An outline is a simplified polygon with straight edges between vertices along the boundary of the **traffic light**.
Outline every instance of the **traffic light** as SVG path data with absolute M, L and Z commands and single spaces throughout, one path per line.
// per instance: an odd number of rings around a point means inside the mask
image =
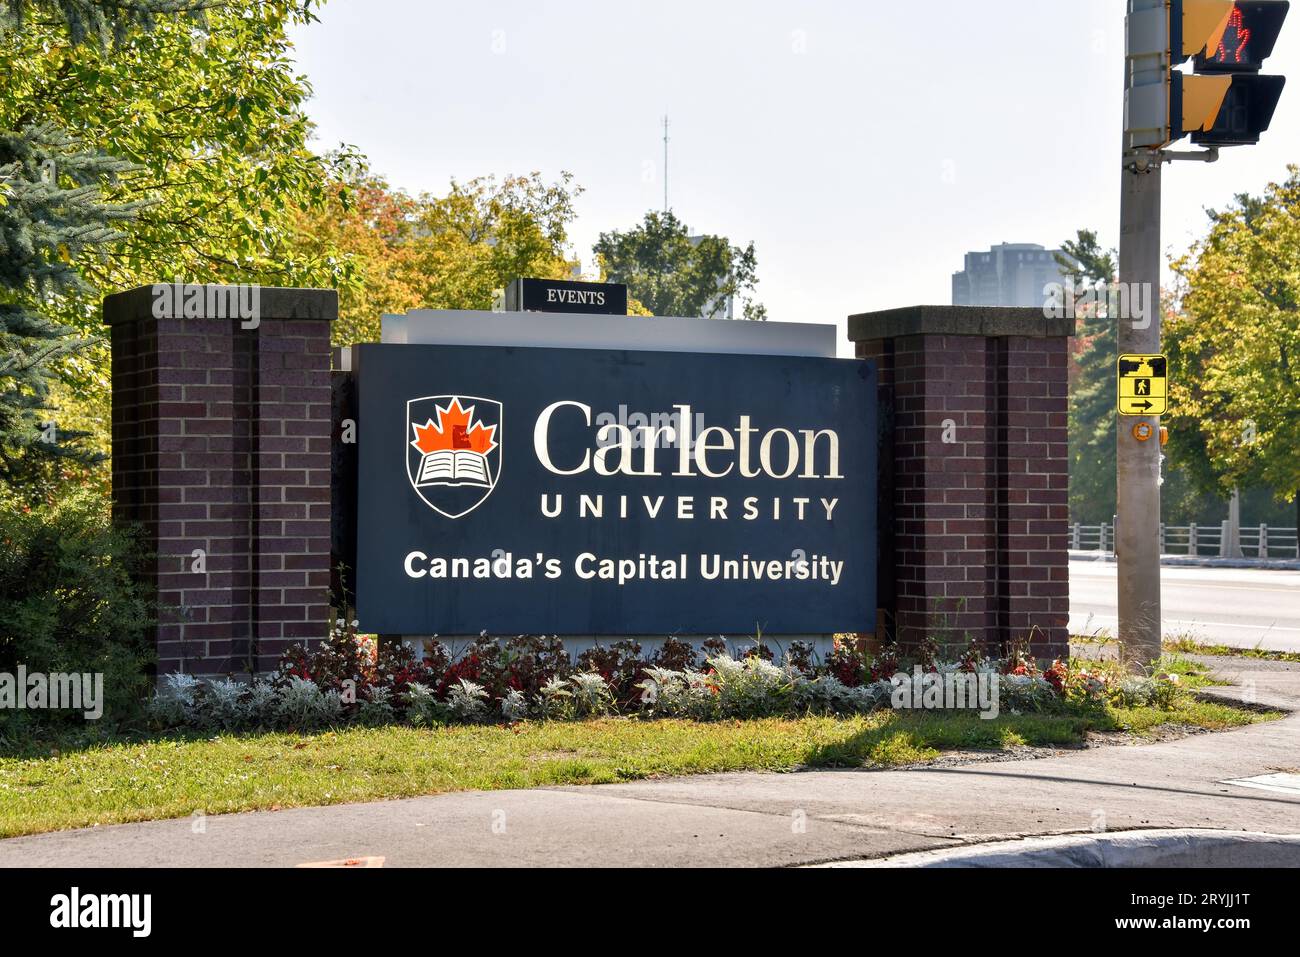
M 1191 54 L 1195 71 L 1192 75 L 1172 72 L 1171 100 L 1172 140 L 1190 134 L 1193 143 L 1207 147 L 1256 144 L 1269 126 L 1286 82 L 1284 77 L 1259 74 L 1264 62 L 1272 53 L 1291 4 L 1285 0 L 1248 0 L 1231 4 L 1226 22 L 1221 30 L 1217 27 L 1202 47 Z M 1187 5 L 1191 0 L 1184 0 L 1182 23 L 1185 29 L 1191 19 Z M 1193 46 L 1199 45 L 1200 35 L 1193 35 Z M 1182 52 L 1188 53 L 1185 37 Z
M 1194 55 L 1196 73 L 1258 73 L 1262 69 L 1263 61 L 1272 55 L 1278 37 L 1289 10 L 1290 2 L 1237 2 L 1233 4 L 1226 27 L 1219 36 L 1217 47 L 1208 45 Z
M 1198 145 L 1216 147 L 1257 143 L 1269 126 L 1285 84 L 1285 77 L 1260 75 L 1263 63 L 1272 53 L 1289 9 L 1290 0 L 1130 0 L 1127 33 L 1126 145 L 1130 148 L 1158 149 L 1187 136 Z M 1193 73 L 1173 69 L 1191 60 Z
M 1174 139 L 1190 134 L 1193 144 L 1203 146 L 1255 145 L 1269 126 L 1285 85 L 1285 78 L 1280 76 L 1249 75 L 1224 77 L 1223 91 L 1214 98 L 1214 88 L 1204 89 L 1205 99 L 1199 112 L 1184 105 L 1174 107 L 1174 118 L 1182 116 L 1182 123 L 1175 134 Z M 1188 80 L 1217 79 L 1221 78 L 1196 76 L 1176 81 L 1172 94 L 1173 104 L 1185 103 L 1186 92 L 1184 85 Z

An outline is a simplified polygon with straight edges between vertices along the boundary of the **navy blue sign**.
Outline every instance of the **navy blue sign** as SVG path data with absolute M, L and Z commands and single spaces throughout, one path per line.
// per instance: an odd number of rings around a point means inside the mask
M 363 631 L 407 635 L 502 633 L 587 635 L 812 634 L 875 630 L 876 387 L 874 366 L 864 362 L 810 358 L 420 345 L 362 345 L 355 349 L 358 411 L 357 610 Z
M 510 312 L 577 313 L 627 316 L 628 310 L 628 292 L 625 284 L 600 283 L 547 279 L 517 279 L 506 288 L 505 309 Z

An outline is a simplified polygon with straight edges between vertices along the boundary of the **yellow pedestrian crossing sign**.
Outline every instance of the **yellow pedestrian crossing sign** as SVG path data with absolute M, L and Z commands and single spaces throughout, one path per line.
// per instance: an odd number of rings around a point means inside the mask
M 1118 410 L 1121 415 L 1136 416 L 1159 416 L 1167 413 L 1168 381 L 1168 361 L 1166 355 L 1124 355 L 1119 358 L 1118 369 Z

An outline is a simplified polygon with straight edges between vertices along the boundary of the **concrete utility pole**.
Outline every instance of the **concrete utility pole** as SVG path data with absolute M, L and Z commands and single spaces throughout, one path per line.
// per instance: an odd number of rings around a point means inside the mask
M 1119 417 L 1117 451 L 1117 506 L 1116 551 L 1118 567 L 1119 636 L 1130 663 L 1147 664 L 1161 655 L 1161 595 L 1159 537 L 1161 514 L 1160 475 L 1161 446 L 1158 440 L 1138 441 L 1133 429 L 1143 421 L 1151 426 L 1150 435 L 1159 436 L 1160 418 L 1156 417 Z M 1131 156 L 1125 164 L 1121 208 L 1120 281 L 1127 289 L 1144 288 L 1152 291 L 1142 299 L 1150 303 L 1150 314 L 1141 320 L 1130 314 L 1118 318 L 1118 350 L 1120 355 L 1153 355 L 1161 353 L 1160 256 L 1161 160 L 1157 154 L 1144 169 L 1141 160 Z
M 1144 421 L 1152 430 L 1147 435 L 1159 436 L 1160 417 L 1117 416 L 1117 505 L 1116 552 L 1118 571 L 1119 637 L 1128 663 L 1141 666 L 1161 657 L 1160 508 L 1160 441 L 1138 441 L 1133 428 Z M 1127 120 L 1123 152 L 1119 281 L 1130 294 L 1120 299 L 1131 307 L 1116 318 L 1119 355 L 1153 355 L 1161 353 L 1160 269 L 1161 265 L 1161 185 L 1163 157 L 1160 149 L 1134 148 Z M 1169 67 L 1167 54 L 1134 55 L 1131 50 L 1125 64 L 1126 121 L 1130 103 L 1165 87 Z M 1163 6 L 1165 0 L 1129 0 L 1129 17 Z M 1148 303 L 1147 315 L 1138 315 L 1132 307 L 1137 303 Z
M 1225 558 L 1239 558 L 1243 557 L 1241 545 L 1241 524 L 1240 507 L 1241 503 L 1240 492 L 1239 488 L 1234 488 L 1229 505 L 1229 511 L 1223 545 L 1221 549 L 1221 556 Z

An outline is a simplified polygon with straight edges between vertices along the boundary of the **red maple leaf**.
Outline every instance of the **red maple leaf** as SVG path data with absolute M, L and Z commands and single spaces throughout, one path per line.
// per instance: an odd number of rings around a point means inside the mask
M 468 410 L 462 407 L 458 398 L 454 398 L 447 408 L 437 407 L 438 423 L 428 420 L 424 426 L 412 422 L 416 438 L 411 444 L 424 455 L 443 450 L 470 450 L 486 456 L 496 447 L 495 434 L 497 426 L 486 427 L 473 418 L 474 407 L 470 406 Z

